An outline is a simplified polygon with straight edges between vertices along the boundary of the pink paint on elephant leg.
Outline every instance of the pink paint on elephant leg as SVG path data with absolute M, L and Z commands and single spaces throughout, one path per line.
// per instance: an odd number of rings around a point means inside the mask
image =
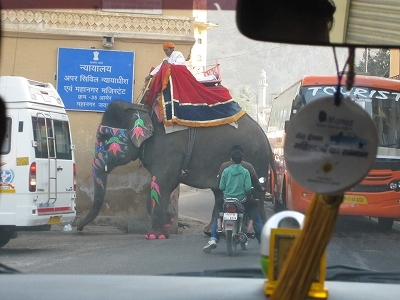
M 149 234 L 145 235 L 145 238 L 149 240 L 155 240 L 156 239 L 156 235 L 154 234 Z
M 169 234 L 165 232 L 166 233 L 150 233 L 145 235 L 145 238 L 148 240 L 165 239 L 167 239 L 169 236 Z
M 154 209 L 155 206 L 158 205 L 160 206 L 159 197 L 160 199 L 160 189 L 157 183 L 156 182 L 156 176 L 152 176 L 152 182 L 150 183 L 151 193 L 152 208 Z
M 160 188 L 156 181 L 157 177 L 153 175 L 152 180 L 150 184 L 151 190 L 151 197 L 152 209 L 154 209 L 157 205 L 161 207 L 160 200 L 161 193 L 160 192 Z M 175 219 L 175 217 L 171 217 L 168 223 L 164 224 L 160 229 L 161 233 L 157 232 L 155 233 L 151 233 L 146 235 L 145 238 L 150 240 L 159 239 L 166 239 L 170 236 L 169 235 L 167 231 L 168 230 Z
M 164 229 L 169 229 L 174 221 L 175 221 L 175 217 L 171 217 L 169 221 L 170 222 L 164 225 Z

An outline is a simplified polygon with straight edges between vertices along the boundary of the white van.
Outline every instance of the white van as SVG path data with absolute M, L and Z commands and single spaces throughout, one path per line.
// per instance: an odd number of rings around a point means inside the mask
M 69 120 L 65 110 L 63 102 L 54 87 L 49 83 L 43 83 L 16 76 L 0 76 L 0 95 L 6 103 L 6 136 L 1 148 L 0 167 L 0 247 L 4 246 L 12 238 L 16 237 L 18 231 L 35 230 L 49 230 L 51 225 L 72 223 L 76 215 L 76 206 L 75 202 L 76 194 L 76 169 Z

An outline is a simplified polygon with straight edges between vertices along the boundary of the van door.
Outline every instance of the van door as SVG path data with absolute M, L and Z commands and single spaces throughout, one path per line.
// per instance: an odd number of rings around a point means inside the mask
M 33 146 L 35 150 L 36 191 L 39 195 L 37 201 L 39 214 L 51 214 L 55 212 L 62 213 L 70 212 L 74 209 L 71 206 L 71 195 L 74 194 L 74 159 L 71 144 L 71 140 L 69 124 L 67 116 L 64 114 L 49 112 L 32 111 Z M 53 223 L 58 223 L 57 220 Z

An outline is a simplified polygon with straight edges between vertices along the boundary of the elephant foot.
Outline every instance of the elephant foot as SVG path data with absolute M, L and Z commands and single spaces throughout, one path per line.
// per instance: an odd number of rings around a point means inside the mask
M 169 235 L 168 233 L 150 233 L 145 235 L 145 239 L 149 240 L 162 239 L 166 239 L 170 236 Z
M 171 217 L 169 223 L 167 223 L 162 227 L 166 230 L 168 230 L 172 224 L 175 220 L 175 217 Z
M 170 216 L 169 222 L 161 226 L 163 227 L 156 229 L 154 229 L 154 232 L 150 233 L 145 235 L 145 239 L 149 240 L 164 239 L 165 239 L 169 238 L 168 230 L 173 222 L 175 221 L 175 217 L 174 216 Z
M 151 240 L 155 240 L 156 239 L 156 235 L 154 234 L 146 234 L 145 237 L 145 239 Z

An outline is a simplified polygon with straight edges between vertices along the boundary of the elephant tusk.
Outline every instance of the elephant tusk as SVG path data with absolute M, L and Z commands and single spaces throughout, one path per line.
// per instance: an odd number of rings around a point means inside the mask
M 105 172 L 107 172 L 107 166 L 106 164 L 104 168 Z

